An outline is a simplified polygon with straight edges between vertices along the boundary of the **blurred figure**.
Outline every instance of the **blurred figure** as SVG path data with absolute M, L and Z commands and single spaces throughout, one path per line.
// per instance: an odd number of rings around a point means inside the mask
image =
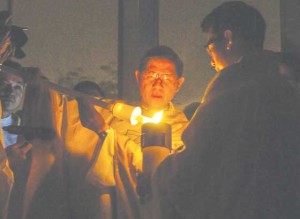
M 7 60 L 8 58 L 12 56 L 14 51 L 14 47 L 12 43 L 11 34 L 11 27 L 10 23 L 11 21 L 11 17 L 8 11 L 1 11 L 0 14 L 0 64 L 1 64 Z
M 8 67 L 16 74 L 10 74 L 10 72 L 3 72 L 0 76 L 0 87 L 1 85 L 0 97 L 2 105 L 2 120 L 1 118 L 2 127 L 13 125 L 20 125 L 21 121 L 19 114 L 15 114 L 20 107 L 22 103 L 23 97 L 25 90 L 25 84 L 23 79 L 21 75 L 18 76 L 17 74 L 21 69 L 21 65 L 15 62 L 11 61 L 6 61 L 3 65 Z M 5 143 L 5 147 L 15 144 L 17 140 L 17 136 L 9 133 L 7 131 L 3 131 Z
M 0 11 L 0 28 L 1 26 L 0 35 L 0 64 L 1 64 L 11 57 L 16 57 L 14 58 L 20 59 L 25 57 L 25 53 L 22 49 L 22 47 L 26 44 L 28 39 L 27 36 L 24 31 L 27 28 L 24 28 L 17 26 L 11 24 L 11 16 L 8 11 Z
M 21 65 L 15 62 L 8 60 L 3 63 L 3 64 L 7 69 L 0 74 L 0 85 L 2 88 L 0 92 L 0 98 L 2 105 L 2 114 L 1 123 L 2 127 L 17 126 L 21 126 L 21 117 L 17 112 L 21 107 L 25 90 L 25 83 L 23 79 L 23 75 L 21 73 L 22 69 Z M 5 130 L 2 130 L 5 144 L 5 148 L 8 156 L 11 167 L 16 170 L 17 166 L 23 165 L 21 161 L 26 159 L 26 154 L 31 150 L 31 145 L 18 135 L 10 133 Z
M 31 155 L 30 151 L 32 147 L 31 143 L 26 142 L 24 138 L 15 134 L 9 133 L 4 128 L 3 133 L 5 144 L 5 148 L 10 165 L 14 173 L 15 181 L 12 192 L 10 202 L 9 209 L 9 214 L 8 218 L 21 218 L 23 195 L 25 189 L 26 183 L 26 179 L 29 171 L 28 170 L 30 166 L 30 159 Z M 20 109 L 25 91 L 25 84 L 21 73 L 22 69 L 21 65 L 15 62 L 7 60 L 3 65 L 9 68 L 5 68 L 0 75 L 0 85 L 2 88 L 0 92 L 0 98 L 2 105 L 2 110 L 3 110 L 1 122 L 3 128 L 11 126 L 21 126 L 21 119 L 20 115 L 16 113 Z M 12 212 L 14 212 L 14 217 L 11 216 Z
M 12 199 L 9 210 L 9 219 L 21 218 L 24 219 L 37 219 L 41 218 L 46 219 L 70 219 L 69 205 L 67 195 L 69 191 L 65 176 L 66 176 L 64 164 L 64 159 L 68 160 L 64 155 L 64 146 L 60 138 L 60 133 L 58 130 L 59 122 L 56 116 L 60 113 L 60 109 L 55 107 L 57 99 L 48 88 L 38 83 L 38 78 L 45 80 L 39 68 L 33 67 L 23 67 L 21 71 L 26 81 L 26 90 L 21 115 L 21 127 L 27 127 L 19 132 L 33 146 L 27 159 L 29 164 L 23 167 L 22 172 L 18 171 L 22 177 L 16 177 L 16 184 L 13 189 L 12 195 Z M 43 133 L 37 131 L 30 137 L 26 135 L 26 130 L 43 130 Z
M 260 12 L 251 6 L 241 1 L 227 1 L 214 9 L 203 19 L 201 27 L 207 38 L 205 48 L 217 73 L 207 87 L 199 107 L 182 136 L 187 150 L 169 157 L 157 170 L 154 182 L 154 194 L 157 198 L 155 210 L 160 209 L 157 215 L 151 217 L 158 219 L 180 218 L 193 219 L 201 218 L 220 219 L 228 218 L 233 219 L 267 219 L 300 218 L 300 179 L 299 175 L 300 167 L 300 155 L 299 151 L 300 139 L 300 102 L 298 93 L 284 80 L 279 75 L 280 56 L 275 53 L 263 50 L 263 46 L 266 26 L 265 21 Z
M 105 94 L 104 93 L 98 84 L 92 81 L 82 81 L 78 83 L 73 87 L 74 90 L 79 91 L 86 94 L 93 96 L 101 97 L 105 98 Z
M 1 11 L 0 14 L 0 64 L 2 64 L 10 57 L 14 56 L 17 58 L 23 56 L 17 56 L 21 54 L 15 55 L 15 50 L 22 51 L 16 48 L 21 48 L 26 42 L 27 38 L 25 34 L 22 29 L 16 26 L 11 25 L 11 17 L 8 11 Z M 4 150 L 4 141 L 2 135 L 2 131 L 0 134 L 0 144 L 1 142 L 0 149 L 0 218 L 5 219 L 7 216 L 7 212 L 10 193 L 13 183 L 13 176 L 12 172 L 9 167 L 5 151 Z M 17 32 L 22 32 L 24 40 L 17 42 L 20 38 L 20 34 L 16 34 L 16 32 L 11 29 L 17 30 Z M 13 31 L 14 33 L 14 37 L 12 37 Z M 1 115 L 3 110 L 0 110 Z
M 87 103 L 83 102 L 79 102 L 79 107 L 81 123 L 86 127 L 99 135 L 98 139 L 104 141 L 96 162 L 88 172 L 87 177 L 91 182 L 99 188 L 105 188 L 104 184 L 114 186 L 116 195 L 115 210 L 112 215 L 119 219 L 138 219 L 142 218 L 144 206 L 140 202 L 140 198 L 144 198 L 142 189 L 138 195 L 137 190 L 137 184 L 138 180 L 141 175 L 143 158 L 141 144 L 141 128 L 142 124 L 133 125 L 128 121 L 123 119 L 113 118 L 110 122 L 103 113 L 100 114 Z M 155 46 L 144 54 L 140 61 L 139 67 L 135 72 L 135 76 L 140 88 L 139 92 L 141 97 L 139 106 L 141 107 L 143 116 L 151 117 L 159 111 L 163 111 L 163 117 L 161 122 L 171 125 L 172 129 L 172 153 L 181 152 L 184 148 L 181 138 L 181 134 L 185 128 L 188 121 L 182 112 L 175 107 L 172 102 L 173 98 L 180 89 L 184 81 L 183 72 L 183 65 L 181 60 L 175 52 L 170 48 L 166 46 Z

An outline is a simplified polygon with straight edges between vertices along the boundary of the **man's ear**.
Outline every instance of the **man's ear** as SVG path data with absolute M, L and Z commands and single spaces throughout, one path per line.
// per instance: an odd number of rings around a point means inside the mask
M 180 89 L 185 79 L 182 75 L 177 81 L 177 87 L 176 91 L 177 93 Z
M 135 72 L 135 77 L 138 84 L 139 84 L 139 81 L 140 73 L 137 69 Z
M 225 30 L 224 33 L 224 37 L 227 41 L 226 48 L 226 50 L 231 50 L 233 43 L 233 34 L 231 30 Z

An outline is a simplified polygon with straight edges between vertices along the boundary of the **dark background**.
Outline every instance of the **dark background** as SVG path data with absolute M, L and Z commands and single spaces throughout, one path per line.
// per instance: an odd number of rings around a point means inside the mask
M 197 101 L 214 72 L 209 65 L 209 60 L 203 46 L 206 41 L 206 35 L 201 33 L 200 22 L 205 15 L 225 0 L 104 0 L 0 0 L 1 10 L 10 9 L 13 15 L 13 23 L 28 28 L 27 34 L 30 39 L 24 48 L 27 56 L 19 62 L 25 66 L 37 66 L 54 82 L 70 87 L 81 80 L 88 79 L 96 81 L 109 93 L 110 97 L 117 97 L 117 90 L 120 97 L 130 101 L 138 98 L 136 90 L 137 88 L 133 73 L 137 66 L 140 55 L 150 47 L 159 43 L 172 47 L 181 57 L 185 65 L 184 70 L 186 80 L 181 92 L 177 95 L 175 102 L 181 105 L 185 105 L 193 101 Z M 300 52 L 300 0 L 244 0 L 259 9 L 267 21 L 267 32 L 265 48 L 277 51 L 285 51 Z

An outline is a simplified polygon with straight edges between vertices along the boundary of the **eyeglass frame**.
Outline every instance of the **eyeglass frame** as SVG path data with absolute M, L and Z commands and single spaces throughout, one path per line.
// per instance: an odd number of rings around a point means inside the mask
M 153 82 L 159 79 L 163 81 L 165 83 L 172 83 L 176 81 L 177 77 L 173 77 L 172 75 L 168 74 L 160 74 L 156 72 L 150 71 L 152 72 L 143 73 L 143 76 L 142 74 L 143 79 L 149 81 Z

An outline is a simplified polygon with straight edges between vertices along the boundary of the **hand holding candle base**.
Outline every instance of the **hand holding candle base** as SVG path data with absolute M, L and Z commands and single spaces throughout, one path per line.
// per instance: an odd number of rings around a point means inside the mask
M 103 132 L 109 129 L 109 127 L 107 123 L 105 121 L 101 114 L 97 112 L 93 105 L 86 100 L 82 98 L 77 98 L 78 104 L 79 113 L 80 117 L 80 120 L 83 126 L 97 133 L 98 134 Z

